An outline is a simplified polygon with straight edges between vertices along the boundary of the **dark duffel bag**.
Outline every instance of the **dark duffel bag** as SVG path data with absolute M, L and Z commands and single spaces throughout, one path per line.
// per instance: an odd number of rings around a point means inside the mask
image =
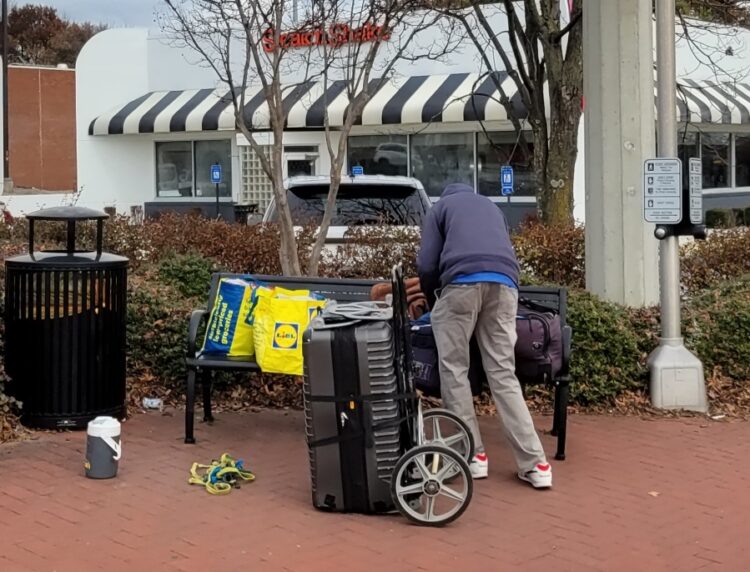
M 412 361 L 415 386 L 427 396 L 436 397 L 441 397 L 438 353 L 431 325 L 429 321 L 429 314 L 413 324 L 411 336 L 412 348 Z M 472 338 L 470 345 L 470 366 L 469 377 L 473 394 L 478 396 L 486 382 L 479 347 L 476 339 Z
M 515 348 L 516 375 L 523 384 L 533 384 L 550 383 L 562 368 L 562 334 L 560 316 L 552 309 L 524 299 L 520 299 L 516 320 L 517 341 Z M 429 315 L 415 322 L 412 328 L 413 367 L 415 386 L 426 395 L 440 398 L 439 360 Z M 473 336 L 470 343 L 470 366 L 469 377 L 473 395 L 479 395 L 486 384 L 486 378 L 477 341 Z
M 552 309 L 522 298 L 519 301 L 516 322 L 516 328 L 518 337 L 515 348 L 516 368 L 516 375 L 523 384 L 550 383 L 562 368 L 563 355 L 562 332 L 561 323 L 559 314 Z

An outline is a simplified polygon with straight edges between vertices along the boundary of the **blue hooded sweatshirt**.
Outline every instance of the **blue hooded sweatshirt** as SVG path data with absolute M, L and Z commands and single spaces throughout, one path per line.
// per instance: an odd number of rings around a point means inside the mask
M 435 291 L 452 283 L 457 277 L 483 272 L 501 273 L 509 277 L 517 284 L 519 279 L 519 266 L 511 242 L 505 217 L 498 207 L 486 197 L 476 194 L 470 186 L 463 184 L 450 184 L 445 189 L 439 201 L 432 207 L 423 223 L 420 252 L 418 256 L 417 265 L 421 288 L 432 308 L 435 301 Z

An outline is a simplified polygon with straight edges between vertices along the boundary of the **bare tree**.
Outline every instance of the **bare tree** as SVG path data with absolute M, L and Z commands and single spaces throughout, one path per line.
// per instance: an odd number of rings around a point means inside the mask
M 326 94 L 332 82 L 338 82 L 346 96 L 347 110 L 342 125 L 331 125 L 327 105 L 324 117 L 324 127 L 327 149 L 331 160 L 330 175 L 331 182 L 322 222 L 311 253 L 308 268 L 310 275 L 317 274 L 321 255 L 332 218 L 346 158 L 347 140 L 355 121 L 361 116 L 365 106 L 382 85 L 392 77 L 396 64 L 403 61 L 438 60 L 455 49 L 461 39 L 452 22 L 445 22 L 440 14 L 418 8 L 418 4 L 410 0 L 381 3 L 365 1 L 355 2 L 338 0 L 333 2 L 315 2 L 315 19 L 327 28 L 341 21 L 351 22 L 353 26 L 363 30 L 369 22 L 378 21 L 388 33 L 382 41 L 365 43 L 358 42 L 350 43 L 343 49 L 331 49 L 324 45 L 319 54 L 314 54 L 322 68 L 321 73 Z M 418 46 L 416 40 L 420 33 L 434 26 L 441 26 L 443 30 L 443 41 Z
M 228 97 L 233 108 L 237 126 L 259 159 L 262 169 L 271 181 L 279 217 L 281 243 L 280 248 L 280 261 L 283 272 L 288 275 L 300 275 L 301 271 L 293 222 L 283 184 L 283 134 L 286 115 L 282 72 L 288 64 L 287 51 L 282 45 L 282 31 L 298 31 L 314 25 L 305 14 L 301 17 L 292 11 L 297 3 L 290 0 L 274 0 L 255 2 L 240 0 L 164 0 L 167 9 L 161 20 L 162 29 L 175 40 L 194 50 L 215 73 L 219 82 L 228 88 Z M 268 151 L 255 138 L 252 112 L 256 107 L 248 108 L 248 99 L 255 95 L 251 88 L 259 89 L 267 110 L 267 120 L 273 139 Z
M 306 2 L 291 0 L 164 0 L 167 12 L 161 23 L 163 29 L 180 43 L 194 50 L 227 88 L 239 130 L 246 138 L 271 182 L 279 219 L 281 236 L 280 261 L 284 274 L 297 275 L 302 273 L 292 216 L 284 186 L 282 161 L 285 124 L 289 110 L 284 98 L 294 89 L 312 81 L 323 82 L 326 95 L 331 81 L 343 82 L 349 103 L 342 125 L 331 125 L 325 104 L 325 130 L 327 146 L 331 159 L 331 184 L 322 221 L 306 269 L 309 274 L 316 274 L 331 219 L 345 161 L 347 136 L 365 106 L 377 89 L 393 72 L 395 63 L 404 58 L 435 57 L 449 48 L 431 46 L 416 54 L 411 50 L 412 41 L 418 33 L 439 20 L 436 14 L 416 11 L 418 4 L 415 0 L 313 0 Z M 268 109 L 268 125 L 255 125 L 248 109 L 257 110 L 259 97 Z M 268 147 L 259 143 L 253 133 L 270 128 L 273 139 Z M 255 100 L 250 106 L 248 98 Z
M 537 185 L 537 204 L 540 217 L 544 222 L 569 224 L 572 220 L 574 168 L 577 156 L 578 128 L 583 109 L 582 13 L 584 0 L 425 0 L 431 8 L 462 23 L 467 37 L 475 46 L 488 74 L 499 68 L 508 71 L 526 113 L 520 117 L 518 107 L 506 91 L 497 75 L 493 75 L 500 100 L 518 135 L 518 147 L 523 150 L 526 145 L 525 132 L 531 131 L 534 173 Z M 680 25 L 680 36 L 687 42 L 698 64 L 711 70 L 718 82 L 734 75 L 722 66 L 722 57 L 731 54 L 731 40 L 736 34 L 726 26 L 750 27 L 750 3 L 743 0 L 678 0 L 676 8 Z M 499 31 L 490 22 L 498 12 L 502 13 L 505 24 Z
M 582 66 L 582 0 L 570 1 L 568 14 L 563 13 L 560 0 L 503 0 L 497 3 L 489 3 L 483 0 L 440 0 L 430 5 L 437 11 L 460 22 L 467 36 L 477 49 L 484 67 L 493 79 L 499 94 L 499 99 L 518 134 L 520 146 L 526 146 L 525 132 L 531 131 L 534 170 L 537 186 L 537 202 L 540 218 L 547 223 L 571 224 L 573 208 L 573 183 L 578 141 L 578 127 L 582 112 L 583 75 Z M 522 116 L 499 76 L 495 73 L 498 59 L 512 80 L 526 114 Z M 499 11 L 508 25 L 501 31 L 494 28 L 491 22 Z
M 744 27 L 746 28 L 750 27 L 750 6 L 746 0 L 676 0 L 676 10 L 681 17 L 692 18 L 703 22 L 710 23 Z

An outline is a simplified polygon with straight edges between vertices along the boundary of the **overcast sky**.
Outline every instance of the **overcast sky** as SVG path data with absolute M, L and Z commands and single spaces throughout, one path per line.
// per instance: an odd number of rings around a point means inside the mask
M 28 3 L 45 4 L 56 8 L 61 15 L 74 21 L 88 21 L 105 24 L 111 27 L 140 26 L 154 27 L 154 9 L 161 4 L 162 0 L 33 0 L 29 1 L 21 0 L 11 0 L 11 5 L 23 5 Z

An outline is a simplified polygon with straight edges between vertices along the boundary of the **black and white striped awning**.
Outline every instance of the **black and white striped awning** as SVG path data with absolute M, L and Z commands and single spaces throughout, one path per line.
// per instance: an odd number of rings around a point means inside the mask
M 368 126 L 462 122 L 467 121 L 501 121 L 509 119 L 505 108 L 501 103 L 497 80 L 513 105 L 513 116 L 524 118 L 526 113 L 513 80 L 504 72 L 494 72 L 494 78 L 486 74 L 456 74 L 394 78 L 387 81 L 376 80 L 375 92 L 356 124 Z M 230 94 L 225 90 L 201 89 L 195 90 L 151 92 L 96 118 L 89 126 L 89 135 L 138 134 L 237 130 Z M 750 84 L 708 84 L 681 79 L 677 91 L 677 119 L 682 123 L 721 124 L 750 124 Z M 312 81 L 284 88 L 284 107 L 287 112 L 287 129 L 323 129 L 326 106 L 330 126 L 342 126 L 348 105 L 345 82 L 331 82 L 326 90 L 322 82 Z M 245 115 L 253 130 L 269 130 L 269 111 L 262 92 L 256 88 L 246 93 Z
M 497 79 L 522 118 L 526 114 L 512 79 L 505 72 L 494 72 L 494 78 L 486 74 L 456 74 L 394 78 L 387 81 L 375 80 L 376 91 L 364 109 L 358 125 L 419 124 L 438 122 L 489 121 L 507 120 L 508 116 L 500 101 Z M 236 127 L 231 97 L 227 90 L 197 90 L 157 92 L 149 93 L 98 117 L 90 124 L 89 135 L 100 135 L 214 131 L 234 131 Z M 288 129 L 323 128 L 326 105 L 330 126 L 337 127 L 343 124 L 348 102 L 345 81 L 330 82 L 326 91 L 323 82 L 311 81 L 284 89 Z M 246 92 L 245 115 L 254 130 L 269 130 L 269 112 L 262 91 L 255 89 Z
M 679 122 L 689 124 L 693 123 L 712 124 L 750 124 L 750 85 L 739 83 L 721 83 L 699 82 L 687 79 L 679 79 L 677 89 L 677 117 Z

